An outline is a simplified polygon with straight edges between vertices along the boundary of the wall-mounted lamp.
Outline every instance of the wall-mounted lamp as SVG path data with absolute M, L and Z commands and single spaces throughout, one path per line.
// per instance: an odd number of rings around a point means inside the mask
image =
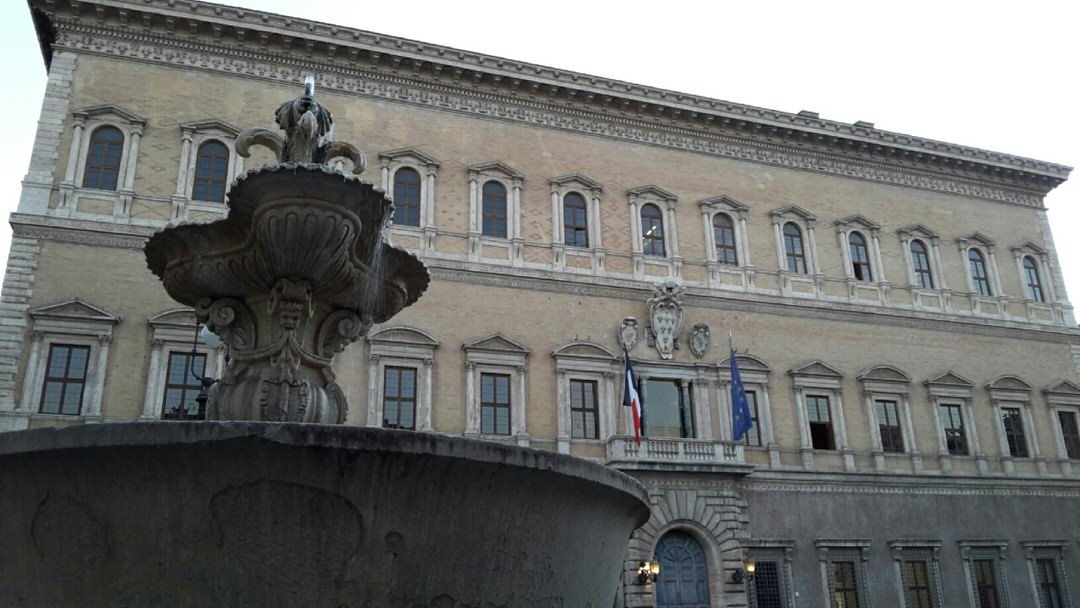
M 659 576 L 660 568 L 659 562 L 653 562 L 641 561 L 638 570 L 638 580 L 639 584 L 643 585 L 650 582 L 655 582 Z
M 745 564 L 745 568 L 738 568 L 734 571 L 728 581 L 733 584 L 742 584 L 745 579 L 748 582 L 753 580 L 756 569 L 756 563 L 753 561 L 747 561 Z
M 200 391 L 195 399 L 198 406 L 197 420 L 206 420 L 206 408 L 209 396 L 208 391 L 218 380 L 208 376 L 200 376 L 195 370 L 195 361 L 198 354 L 197 345 L 200 339 L 206 346 L 212 350 L 216 349 L 221 343 L 221 339 L 206 327 L 197 323 L 195 336 L 189 358 L 189 367 L 191 375 L 200 383 Z

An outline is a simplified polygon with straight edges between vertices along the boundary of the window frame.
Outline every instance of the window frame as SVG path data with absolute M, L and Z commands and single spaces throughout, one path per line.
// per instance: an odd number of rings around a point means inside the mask
M 381 162 L 380 178 L 383 191 L 393 195 L 396 174 L 400 169 L 407 168 L 414 170 L 420 177 L 420 201 L 419 226 L 414 226 L 390 223 L 390 233 L 414 234 L 418 229 L 421 233 L 419 250 L 427 252 L 433 249 L 437 232 L 435 218 L 435 199 L 437 183 L 437 176 L 440 163 L 437 159 L 415 148 L 407 147 L 382 152 L 378 155 Z
M 194 391 L 196 397 L 202 389 L 202 383 L 194 377 L 190 364 L 193 356 L 197 358 L 201 356 L 203 363 L 203 370 L 200 376 L 206 376 L 210 360 L 206 353 L 197 352 L 193 354 L 189 351 L 171 350 L 167 352 L 161 408 L 161 418 L 171 420 L 186 420 L 199 419 L 198 416 L 187 416 L 167 417 L 166 405 L 170 389 L 177 388 L 181 391 L 181 404 L 185 401 L 188 393 Z M 171 384 L 169 380 L 173 358 L 175 356 L 184 357 L 184 368 L 183 379 L 188 382 L 185 384 Z
M 1071 413 L 1080 431 L 1080 385 L 1067 380 L 1062 380 L 1042 390 L 1043 399 L 1052 419 L 1051 423 L 1054 430 L 1054 437 L 1058 452 L 1058 465 L 1063 475 L 1067 477 L 1071 476 L 1073 472 L 1073 463 L 1080 463 L 1080 445 L 1076 446 L 1076 451 L 1070 455 L 1068 443 L 1060 419 L 1060 413 Z
M 924 608 L 909 603 L 909 593 L 910 589 L 904 576 L 904 565 L 908 563 L 916 563 L 921 562 L 926 565 L 927 589 L 929 604 L 928 608 L 940 608 L 944 607 L 942 585 L 940 571 L 940 550 L 942 543 L 937 540 L 896 539 L 888 541 L 894 564 L 894 573 L 896 577 L 899 605 L 905 608 Z
M 529 447 L 530 437 L 527 431 L 527 359 L 530 353 L 529 349 L 499 333 L 495 333 L 485 337 L 470 341 L 462 345 L 465 355 L 466 391 L 466 424 L 464 433 L 466 437 L 482 437 L 493 440 L 514 441 L 520 446 Z M 510 391 L 510 435 L 495 435 L 483 433 L 481 429 L 481 382 L 483 374 L 509 375 Z
M 967 237 L 956 240 L 962 256 L 970 296 L 974 299 L 973 310 L 979 311 L 978 298 L 1001 298 L 1005 296 L 997 269 L 995 253 L 995 242 L 977 232 Z M 976 255 L 982 262 L 985 277 L 977 277 L 972 266 L 972 255 Z
M 865 286 L 874 286 L 879 300 L 883 295 L 878 286 L 887 283 L 881 256 L 879 235 L 881 226 L 861 215 L 856 214 L 842 218 L 834 222 L 837 233 L 838 242 L 845 271 L 845 278 L 849 284 L 850 295 L 854 297 L 861 296 L 856 284 Z M 861 241 L 862 256 L 855 256 L 856 245 L 852 241 L 857 238 Z
M 588 444 L 605 443 L 618 432 L 618 419 L 624 409 L 621 404 L 620 375 L 623 371 L 621 357 L 599 344 L 587 341 L 572 341 L 555 349 L 551 355 L 555 362 L 557 415 L 556 441 L 558 453 L 570 454 L 572 444 Z M 594 439 L 574 437 L 570 407 L 571 382 L 576 380 L 596 382 L 598 393 L 597 429 L 598 437 Z
M 178 170 L 177 187 L 172 199 L 173 205 L 172 214 L 173 220 L 182 219 L 187 220 L 222 217 L 227 214 L 228 208 L 221 202 L 200 200 L 195 198 L 194 188 L 197 172 L 199 151 L 205 143 L 215 141 L 225 146 L 228 152 L 228 161 L 225 186 L 226 198 L 231 182 L 244 173 L 244 160 L 235 151 L 235 141 L 241 130 L 230 124 L 216 119 L 207 119 L 180 125 L 181 145 L 181 160 Z
M 844 376 L 841 372 L 818 359 L 800 367 L 789 370 L 788 374 L 791 376 L 799 420 L 801 438 L 800 449 L 804 468 L 809 469 L 813 468 L 814 452 L 837 453 L 842 456 L 845 470 L 850 471 L 855 470 L 854 454 L 849 447 L 844 410 L 841 383 Z M 813 447 L 808 397 L 827 397 L 833 437 L 834 449 L 824 450 Z
M 480 434 L 491 436 L 510 436 L 514 427 L 513 422 L 512 392 L 511 388 L 513 377 L 508 373 L 488 371 L 483 371 L 479 373 L 480 383 Z M 484 414 L 487 409 L 492 409 L 492 425 L 491 430 L 485 430 L 484 419 Z M 506 415 L 505 433 L 500 429 L 498 412 L 505 409 Z M 505 380 L 505 401 L 499 399 L 499 384 Z M 485 389 L 490 378 L 492 390 L 492 394 L 487 394 Z
M 732 288 L 730 280 L 725 280 L 723 275 L 736 275 L 739 279 L 738 286 L 745 288 L 754 287 L 755 269 L 752 263 L 747 230 L 748 206 L 727 196 L 718 196 L 699 201 L 698 205 L 702 215 L 702 222 L 706 247 L 706 264 L 710 272 L 709 276 L 710 286 Z M 736 261 L 733 265 L 722 262 L 716 245 L 714 224 L 716 215 L 725 214 L 732 221 L 734 252 Z
M 1020 543 L 1023 549 L 1035 602 L 1036 608 L 1067 608 L 1073 605 L 1072 599 L 1068 583 L 1067 570 L 1065 562 L 1065 548 L 1070 542 L 1066 540 L 1044 540 L 1042 541 L 1029 541 Z M 1058 585 L 1059 597 L 1060 601 L 1056 607 L 1044 603 L 1039 580 L 1039 570 L 1040 562 L 1051 561 Z
M 984 475 L 989 472 L 986 455 L 982 451 L 977 430 L 973 422 L 972 390 L 975 384 L 953 371 L 948 371 L 922 383 L 927 389 L 930 402 L 935 410 L 935 426 L 938 438 L 938 454 L 939 466 L 944 473 L 952 470 L 952 458 L 974 458 L 979 473 Z M 940 407 L 944 404 L 959 404 L 968 450 L 968 455 L 955 455 L 948 452 L 946 434 L 940 416 Z
M 714 252 L 712 258 L 718 263 L 725 266 L 740 266 L 740 260 L 738 238 L 737 223 L 728 212 L 720 211 L 712 214 L 712 220 Z M 718 234 L 723 235 L 728 233 L 731 243 L 723 242 L 729 237 L 718 238 Z M 717 221 L 722 219 L 727 223 L 726 227 L 717 225 Z
M 109 215 L 117 219 L 129 219 L 134 195 L 133 188 L 138 159 L 139 144 L 146 120 L 116 105 L 106 104 L 76 110 L 72 112 L 73 130 L 64 177 L 57 187 L 59 195 L 57 206 L 43 211 L 53 215 L 85 219 L 99 219 L 103 213 L 79 209 L 82 198 L 110 201 L 113 205 Z M 115 190 L 103 190 L 84 186 L 92 136 L 98 129 L 106 126 L 118 129 L 124 137 Z
M 985 386 L 997 419 L 996 423 L 999 441 L 1001 463 L 1006 474 L 1012 474 L 1015 470 L 1014 460 L 1035 461 L 1041 474 L 1046 474 L 1046 462 L 1041 457 L 1041 451 L 1038 442 L 1031 410 L 1031 386 L 1016 376 L 1006 375 L 997 378 Z M 1017 420 L 1020 425 L 1019 436 L 1023 441 L 1025 450 L 1023 455 L 1014 454 L 1012 448 L 1016 441 L 1014 437 L 1017 431 L 1009 429 L 1005 419 L 1006 412 L 1016 410 Z
M 196 151 L 192 185 L 191 200 L 224 204 L 231 180 L 230 176 L 231 152 L 227 144 L 217 139 L 207 139 L 197 146 Z M 221 194 L 221 199 L 217 200 L 209 197 L 205 198 L 197 197 L 196 192 L 202 182 L 207 183 L 207 189 L 212 191 L 213 187 L 218 184 L 217 180 L 200 177 L 200 165 L 205 158 L 215 161 L 224 161 L 224 176 L 220 182 Z M 218 146 L 225 153 L 219 156 L 203 155 L 203 150 L 212 146 Z
M 600 212 L 602 188 L 601 184 L 579 172 L 548 179 L 551 198 L 553 265 L 556 269 L 565 271 L 602 272 L 605 264 L 605 253 L 602 243 Z M 572 194 L 580 196 L 585 205 L 585 235 L 587 243 L 584 247 L 566 243 L 566 197 Z M 576 258 L 589 261 L 587 267 L 583 268 L 573 262 Z
M 225 365 L 225 352 L 227 347 L 222 343 L 216 350 L 209 349 L 200 339 L 196 340 L 196 317 L 193 310 L 185 307 L 177 307 L 158 312 L 148 319 L 150 345 L 148 372 L 142 412 L 138 418 L 143 421 L 155 421 L 163 419 L 165 395 L 168 376 L 168 360 L 171 353 L 190 354 L 194 345 L 196 353 L 206 357 L 204 372 L 207 377 L 220 378 Z
M 910 376 L 898 368 L 887 365 L 879 365 L 864 370 L 856 376 L 863 388 L 865 410 L 868 422 L 876 471 L 886 471 L 887 457 L 909 456 L 914 472 L 921 472 L 923 468 L 923 461 L 915 440 L 910 401 L 909 387 L 911 380 Z M 880 432 L 880 424 L 876 405 L 877 401 L 888 401 L 896 404 L 897 424 L 902 444 L 902 451 L 886 451 Z
M 978 595 L 976 562 L 991 561 L 991 572 L 994 577 L 994 589 L 1000 605 L 995 608 L 1010 608 L 1010 598 L 1005 563 L 1008 540 L 958 540 L 964 567 L 969 605 L 975 608 L 982 608 Z
M 524 241 L 521 234 L 521 192 L 525 176 L 498 160 L 468 167 L 470 204 L 469 227 L 469 258 L 474 261 L 502 261 L 505 254 L 505 260 L 515 266 L 523 266 L 523 255 Z M 484 235 L 483 230 L 483 217 L 484 207 L 483 186 L 491 182 L 498 182 L 506 191 L 506 237 Z M 489 250 L 496 253 L 497 257 L 486 254 Z
M 782 608 L 791 608 L 795 607 L 794 585 L 792 573 L 792 554 L 796 542 L 788 540 L 770 540 L 748 539 L 742 541 L 747 560 L 760 564 L 764 562 L 777 562 L 778 594 Z M 747 602 L 749 608 L 758 608 L 756 581 L 756 576 L 753 582 L 747 580 Z
M 1041 279 L 1039 264 L 1032 255 L 1025 255 L 1021 257 L 1021 269 L 1023 272 L 1021 278 L 1025 288 L 1025 294 L 1026 298 L 1040 304 L 1046 303 L 1046 296 Z
M 795 274 L 806 275 L 810 274 L 809 269 L 805 243 L 803 236 L 803 232 L 795 222 L 789 221 L 784 223 L 781 232 L 782 232 L 784 256 L 785 263 L 784 270 L 789 273 Z M 794 245 L 797 238 L 798 252 L 795 251 Z M 794 234 L 789 233 L 789 227 L 791 230 Z
M 423 212 L 423 177 L 417 169 L 409 166 L 400 166 L 393 171 L 390 184 L 391 189 L 387 191 L 392 193 L 391 197 L 395 204 L 395 217 L 392 224 L 397 226 L 419 228 L 424 224 L 422 218 Z M 404 198 L 398 188 L 402 176 L 410 174 L 415 176 L 415 201 L 407 201 L 403 204 L 400 199 Z M 415 223 L 406 221 L 402 222 L 395 221 L 399 210 L 407 221 L 410 215 L 415 214 Z
M 124 153 L 126 148 L 127 138 L 121 129 L 111 124 L 101 124 L 89 131 L 89 140 L 86 159 L 82 171 L 82 176 L 79 183 L 80 188 L 105 192 L 114 192 L 118 190 L 122 183 Z M 103 159 L 101 164 L 93 164 L 96 156 L 95 147 L 96 143 L 101 143 L 104 151 L 101 155 Z M 114 173 L 111 186 L 102 187 L 101 182 L 106 171 Z M 104 133 L 115 133 L 120 141 L 113 141 L 103 139 L 98 142 L 95 138 Z M 115 166 L 107 161 L 113 148 L 117 151 Z M 93 174 L 97 176 L 96 185 L 88 185 L 87 182 Z
M 480 237 L 492 239 L 506 239 L 510 238 L 511 231 L 509 226 L 510 222 L 510 191 L 502 181 L 497 179 L 488 179 L 481 183 Z M 489 192 L 489 187 L 492 187 L 493 206 L 499 200 L 495 195 L 495 189 L 499 189 L 501 196 L 501 216 L 498 209 L 494 208 L 489 212 L 488 206 Z M 490 218 L 492 228 L 492 233 L 487 232 L 487 226 Z
M 836 590 L 835 565 L 842 563 L 851 563 L 855 587 L 854 592 L 858 608 L 869 608 L 868 595 L 867 561 L 869 556 L 870 540 L 856 539 L 852 540 L 840 539 L 822 539 L 814 542 L 817 550 L 822 580 L 822 586 L 825 596 L 825 606 L 836 606 L 835 597 Z
M 419 387 L 419 382 L 421 375 L 420 370 L 413 366 L 403 365 L 388 365 L 382 366 L 382 401 L 380 405 L 383 421 L 382 428 L 386 428 L 415 431 L 417 427 L 417 418 Z M 389 422 L 387 415 L 387 404 L 394 400 L 397 404 L 397 419 L 400 423 L 402 403 L 409 403 L 411 407 L 412 426 L 406 426 Z M 404 372 L 412 372 L 412 397 L 407 399 L 401 395 L 402 377 Z M 397 383 L 399 390 L 397 395 L 389 395 L 387 387 L 389 384 L 388 380 L 391 372 L 397 373 L 399 377 Z
M 644 279 L 654 273 L 646 273 L 646 267 L 667 272 L 668 276 L 680 276 L 683 259 L 680 254 L 680 248 L 676 218 L 677 196 L 655 185 L 647 185 L 628 190 L 627 194 L 630 211 L 630 224 L 632 267 L 634 278 Z M 652 205 L 658 210 L 664 250 L 662 254 L 646 253 L 642 211 L 646 205 Z
M 659 206 L 654 203 L 644 203 L 641 208 L 640 213 L 642 248 L 643 255 L 661 258 L 667 257 L 667 251 L 666 238 L 664 232 L 664 220 L 663 213 Z M 645 226 L 646 218 L 651 223 L 648 231 Z M 659 227 L 659 234 L 654 234 L 654 229 Z M 655 252 L 658 242 L 660 253 Z M 647 216 L 646 209 L 651 210 Z M 655 216 L 651 213 L 655 209 Z
M 848 249 L 850 260 L 849 267 L 854 279 L 865 282 L 875 282 L 875 275 L 871 260 L 870 247 L 866 238 L 861 231 L 853 230 L 848 233 Z
M 105 386 L 109 347 L 112 341 L 114 328 L 121 320 L 120 316 L 88 302 L 76 298 L 33 308 L 28 311 L 30 319 L 30 349 L 22 377 L 21 398 L 15 413 L 35 418 L 70 420 L 74 418 L 102 418 L 102 399 Z M 72 345 L 89 347 L 89 357 L 81 409 L 78 415 L 41 413 L 40 409 L 50 350 L 53 345 Z
M 922 239 L 917 238 L 911 240 L 908 245 L 909 262 L 914 278 L 913 285 L 919 289 L 934 290 L 936 286 L 933 269 L 930 259 L 930 251 Z M 916 256 L 921 257 L 923 263 L 916 265 Z M 922 250 L 919 254 L 916 254 L 915 249 L 917 244 Z
M 377 428 L 383 427 L 385 394 L 385 369 L 389 367 L 410 368 L 416 370 L 416 397 L 414 421 L 414 431 L 433 432 L 432 416 L 433 390 L 433 373 L 436 359 L 435 351 L 441 344 L 433 335 L 420 328 L 404 325 L 397 325 L 382 328 L 365 336 L 368 354 L 367 407 L 366 426 Z
M 993 297 L 994 293 L 987 268 L 987 263 L 984 255 L 980 249 L 976 247 L 971 247 L 967 252 L 969 277 L 971 290 L 975 295 L 987 297 Z
M 922 303 L 919 297 L 920 292 L 940 292 L 948 290 L 940 255 L 940 235 L 919 223 L 898 229 L 897 233 L 905 253 L 904 255 L 909 287 L 912 291 L 913 300 L 918 306 Z M 915 241 L 919 241 L 925 249 L 928 260 L 931 281 L 933 286 L 929 288 L 923 287 L 917 276 L 912 257 L 911 247 Z M 946 303 L 938 301 L 942 306 Z
M 70 344 L 55 342 L 48 346 L 46 357 L 45 373 L 42 379 L 42 385 L 40 401 L 38 405 L 38 413 L 42 414 L 78 417 L 82 411 L 90 367 L 90 345 Z M 48 385 L 60 383 L 60 400 L 57 412 L 44 412 Z M 53 354 L 59 352 L 58 349 L 67 349 L 67 356 L 65 361 L 63 375 L 59 376 L 50 375 L 53 364 Z M 81 377 L 70 376 L 73 355 L 76 350 L 85 351 L 85 357 Z M 79 384 L 78 398 L 74 412 L 64 412 L 67 399 L 67 387 L 74 384 Z

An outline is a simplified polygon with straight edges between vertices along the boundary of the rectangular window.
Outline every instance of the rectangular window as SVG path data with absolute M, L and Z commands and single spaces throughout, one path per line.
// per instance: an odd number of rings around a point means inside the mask
M 570 399 L 572 438 L 598 439 L 598 412 L 597 381 L 570 379 Z
M 833 592 L 836 608 L 859 608 L 857 582 L 855 572 L 855 563 L 850 561 L 832 561 L 834 587 Z
M 757 561 L 753 584 L 753 598 L 751 604 L 754 608 L 785 608 L 781 583 L 779 562 L 773 561 Z
M 481 434 L 510 435 L 510 375 L 482 373 L 481 378 L 481 405 L 480 409 L 481 419 Z
M 932 599 L 927 561 L 922 560 L 902 562 L 901 567 L 904 591 L 905 608 L 935 608 Z
M 1062 591 L 1058 578 L 1057 560 L 1050 558 L 1039 558 L 1034 561 L 1036 588 L 1041 608 L 1065 608 Z
M 1077 415 L 1076 411 L 1057 410 L 1058 418 L 1066 450 L 1067 457 L 1070 459 L 1080 459 L 1080 426 L 1077 421 Z
M 90 351 L 90 346 L 54 344 L 50 347 L 39 412 L 49 414 L 78 415 L 81 411 Z
M 960 404 L 940 404 L 939 409 L 939 415 L 944 433 L 949 454 L 965 456 L 969 453 L 961 408 Z
M 1028 457 L 1028 449 L 1021 416 L 1022 416 L 1020 408 L 1011 408 L 1007 407 L 1001 409 L 1001 417 L 1009 452 L 1012 457 Z
M 643 397 L 644 418 L 643 427 L 646 435 L 652 437 L 671 437 L 694 438 L 692 407 L 689 391 L 689 383 L 672 380 L 651 380 L 643 383 L 646 393 Z
M 813 449 L 826 450 L 834 450 L 836 447 L 829 405 L 829 400 L 827 396 L 806 396 L 806 405 L 809 422 L 811 441 Z
M 388 366 L 384 370 L 383 399 L 383 428 L 415 430 L 416 396 L 416 368 L 392 367 Z
M 205 417 L 205 411 L 201 413 L 196 399 L 202 389 L 200 379 L 205 373 L 206 355 L 183 352 L 170 352 L 161 415 L 162 419 L 173 420 L 197 420 Z
M 753 425 L 751 429 L 746 433 L 744 441 L 747 446 L 761 446 L 762 444 L 758 405 L 756 398 L 756 391 L 747 390 L 746 395 L 750 410 L 751 418 Z
M 995 570 L 996 565 L 994 559 L 974 559 L 972 563 L 973 575 L 977 608 L 1001 608 L 1000 598 L 997 586 Z
M 887 400 L 876 400 L 874 404 L 883 452 L 904 453 L 904 442 L 898 415 L 897 401 Z

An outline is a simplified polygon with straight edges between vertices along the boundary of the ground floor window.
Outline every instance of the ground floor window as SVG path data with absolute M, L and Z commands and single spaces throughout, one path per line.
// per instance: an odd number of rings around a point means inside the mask
M 416 368 L 386 366 L 384 370 L 383 403 L 383 428 L 389 428 L 415 430 L 416 398 Z
M 819 395 L 809 395 L 805 398 L 810 430 L 811 442 L 813 449 L 824 450 L 836 450 L 836 445 L 828 397 Z
M 484 434 L 510 435 L 510 414 L 511 410 L 510 395 L 510 375 L 481 373 L 480 432 Z
M 169 352 L 166 382 L 162 405 L 161 419 L 184 420 L 200 419 L 206 416 L 204 411 L 200 413 L 197 398 L 202 389 L 200 378 L 205 375 L 206 355 L 186 352 Z
M 40 412 L 50 414 L 78 415 L 81 411 L 90 353 L 90 348 L 86 346 L 59 344 L 51 344 L 49 352 L 40 405 Z

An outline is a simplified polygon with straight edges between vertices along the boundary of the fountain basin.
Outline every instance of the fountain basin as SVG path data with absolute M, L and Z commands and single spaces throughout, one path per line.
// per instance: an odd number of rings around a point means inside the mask
M 645 490 L 630 477 L 594 463 L 553 453 L 434 434 L 329 425 L 250 422 L 158 422 L 91 425 L 10 433 L 0 447 L 0 586 L 0 604 L 14 606 L 222 606 L 368 608 L 607 607 L 612 603 L 621 571 L 621 558 L 631 532 L 649 518 Z

